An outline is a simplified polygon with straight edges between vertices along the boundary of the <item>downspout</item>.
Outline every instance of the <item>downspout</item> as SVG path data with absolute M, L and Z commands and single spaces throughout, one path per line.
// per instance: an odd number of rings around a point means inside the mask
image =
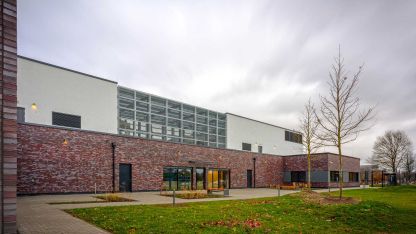
M 254 156 L 253 161 L 253 167 L 254 165 L 253 171 L 253 175 L 254 173 L 253 178 L 254 176 L 253 181 L 253 187 L 256 188 L 256 159 Z
M 112 192 L 115 193 L 115 151 L 116 145 L 115 143 L 111 143 L 112 151 Z

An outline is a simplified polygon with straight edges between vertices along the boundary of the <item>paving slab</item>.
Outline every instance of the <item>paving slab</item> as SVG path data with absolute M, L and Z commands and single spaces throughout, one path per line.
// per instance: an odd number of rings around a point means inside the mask
M 36 233 L 49 234 L 64 233 L 73 234 L 71 233 L 88 234 L 95 233 L 99 234 L 108 232 L 84 221 L 74 217 L 63 210 L 68 209 L 94 207 L 134 205 L 161 204 L 172 204 L 172 197 L 161 196 L 159 192 L 134 192 L 132 193 L 120 193 L 119 195 L 123 197 L 135 200 L 134 202 L 119 202 L 68 204 L 49 204 L 60 202 L 80 202 L 88 201 L 92 202 L 97 201 L 93 194 L 46 195 L 24 196 L 17 197 L 17 222 L 19 233 L 23 234 Z M 278 189 L 257 188 L 253 189 L 230 189 L 230 197 L 218 198 L 194 199 L 182 199 L 176 198 L 176 203 L 201 202 L 210 201 L 229 200 L 250 199 L 254 198 L 273 197 L 278 196 Z M 279 195 L 283 196 L 289 194 L 298 192 L 298 190 L 281 190 Z M 320 192 L 327 192 L 327 189 L 314 190 Z M 348 189 L 358 189 L 356 188 L 345 188 Z M 338 189 L 331 189 L 332 192 Z

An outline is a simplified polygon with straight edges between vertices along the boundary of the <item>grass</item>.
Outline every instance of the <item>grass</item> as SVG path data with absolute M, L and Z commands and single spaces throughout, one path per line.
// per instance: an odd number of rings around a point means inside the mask
M 186 199 L 196 199 L 213 198 L 222 198 L 225 196 L 218 194 L 204 194 L 200 195 L 188 194 L 177 194 L 175 195 L 177 198 Z M 172 193 L 167 195 L 161 195 L 164 196 L 173 197 Z
M 305 201 L 300 195 L 258 199 L 226 201 L 203 202 L 182 204 L 173 207 L 169 205 L 147 205 L 112 207 L 105 207 L 69 210 L 68 212 L 75 216 L 94 224 L 113 233 L 228 233 L 233 232 L 240 233 L 244 232 L 261 233 L 344 233 L 348 232 L 357 233 L 415 233 L 416 227 L 416 186 L 403 186 L 378 189 L 354 190 L 346 190 L 344 195 L 362 199 L 360 203 L 352 205 L 321 205 Z

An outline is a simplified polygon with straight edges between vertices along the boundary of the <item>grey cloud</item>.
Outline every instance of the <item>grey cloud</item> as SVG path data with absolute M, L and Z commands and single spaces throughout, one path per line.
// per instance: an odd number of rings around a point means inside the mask
M 309 97 L 316 101 L 319 94 L 326 94 L 328 73 L 340 43 L 347 68 L 353 73 L 360 64 L 365 63 L 358 93 L 364 106 L 377 105 L 378 115 L 376 125 L 369 131 L 361 135 L 359 139 L 346 147 L 346 152 L 363 158 L 371 155 L 372 145 L 376 137 L 388 129 L 403 128 L 416 143 L 416 99 L 414 95 L 416 88 L 416 30 L 415 26 L 416 1 L 247 1 L 126 1 L 120 4 L 109 1 L 56 1 L 48 0 L 28 1 L 18 0 L 18 52 L 23 55 L 118 81 L 122 85 L 225 112 L 232 112 L 290 128 L 295 128 L 304 103 Z

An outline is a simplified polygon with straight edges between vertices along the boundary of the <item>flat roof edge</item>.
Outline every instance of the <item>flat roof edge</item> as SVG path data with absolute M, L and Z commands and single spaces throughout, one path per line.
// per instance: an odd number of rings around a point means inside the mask
M 312 157 L 314 155 L 329 155 L 338 156 L 338 154 L 329 152 L 323 152 L 319 153 L 311 153 Z M 301 156 L 305 156 L 308 154 L 295 154 L 293 155 L 284 155 L 284 157 L 292 157 Z M 342 155 L 342 157 L 346 157 L 350 158 L 357 159 L 361 160 L 361 158 L 347 155 Z
M 60 66 L 45 62 L 35 59 L 20 55 L 17 55 L 17 57 L 23 59 L 38 63 L 52 67 L 67 71 L 90 77 L 96 79 L 112 83 L 117 84 L 118 84 L 118 82 L 104 78 L 85 73 L 71 69 Z
M 235 114 L 228 112 L 224 113 L 227 115 L 231 115 L 235 116 L 249 120 L 253 121 L 267 125 L 274 127 L 275 127 L 286 130 L 293 132 L 295 132 L 301 134 L 300 132 L 296 130 L 290 129 L 276 125 L 261 121 L 247 117 Z

